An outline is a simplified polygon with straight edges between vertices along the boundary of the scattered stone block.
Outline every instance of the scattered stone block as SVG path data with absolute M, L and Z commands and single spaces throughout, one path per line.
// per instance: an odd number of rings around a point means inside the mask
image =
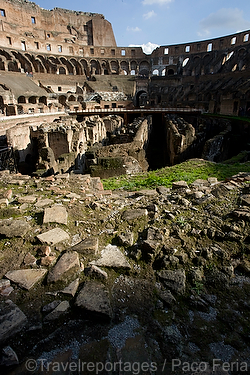
M 57 319 L 61 316 L 63 315 L 69 310 L 70 306 L 68 301 L 62 301 L 54 310 L 47 315 L 44 319 L 45 323 L 47 321 L 52 321 Z
M 37 237 L 42 243 L 46 243 L 49 245 L 54 245 L 61 242 L 68 240 L 70 238 L 67 232 L 66 232 L 60 228 L 55 228 L 53 229 L 48 231 L 37 236 Z
M 51 252 L 51 248 L 50 246 L 42 245 L 44 246 L 40 246 L 37 250 L 37 255 L 40 256 L 49 256 Z
M 112 316 L 112 312 L 110 303 L 109 292 L 103 284 L 96 281 L 87 281 L 84 285 L 77 297 L 75 304 L 78 307 L 92 313 L 100 314 L 106 317 L 111 318 Z
M 22 196 L 18 198 L 18 202 L 21 204 L 25 203 L 30 204 L 34 204 L 36 202 L 37 198 L 37 197 L 32 195 L 28 195 L 26 196 Z
M 52 205 L 55 202 L 51 199 L 45 198 L 47 199 L 41 199 L 36 202 L 35 205 L 36 208 L 42 208 L 46 206 Z
M 179 269 L 175 271 L 171 270 L 163 270 L 158 272 L 158 276 L 163 280 L 165 286 L 171 290 L 177 293 L 182 294 L 185 292 L 186 283 L 186 279 L 185 270 L 183 269 Z
M 79 272 L 80 268 L 80 265 L 78 253 L 74 251 L 75 252 L 67 252 L 63 254 L 56 264 L 53 269 L 49 272 L 47 280 L 48 283 L 56 282 L 60 280 L 64 279 L 70 274 L 74 273 Z
M 44 214 L 43 223 L 53 223 L 51 222 L 67 225 L 68 215 L 66 208 L 67 207 L 65 207 L 61 205 L 54 205 L 53 207 L 49 208 L 45 208 Z
M 8 300 L 4 302 L 0 302 L 0 343 L 1 343 L 8 339 L 12 336 L 21 331 L 27 322 L 27 318 L 25 314 L 20 310 L 18 306 L 14 304 L 11 300 Z
M 53 265 L 56 261 L 56 256 L 45 256 L 41 258 L 41 266 L 45 266 L 47 267 Z
M 102 270 L 98 267 L 94 265 L 92 265 L 85 270 L 86 275 L 91 277 L 103 279 L 107 279 L 108 277 L 108 273 Z
M 122 234 L 118 235 L 118 239 L 120 244 L 126 246 L 132 246 L 134 242 L 134 236 L 133 232 L 128 231 L 124 233 L 120 233 Z
M 122 217 L 123 220 L 132 221 L 142 217 L 148 215 L 148 211 L 145 209 L 130 209 L 123 212 Z
M 73 297 L 74 297 L 76 293 L 79 286 L 79 278 L 78 278 L 72 282 L 65 288 L 60 292 L 63 293 L 67 295 L 69 295 Z
M 41 280 L 47 272 L 47 270 L 45 269 L 24 269 L 20 270 L 15 270 L 7 272 L 5 275 L 6 278 L 15 283 L 20 287 L 28 290 L 32 288 L 34 284 Z
M 43 305 L 42 312 L 47 313 L 49 313 L 55 309 L 61 302 L 61 300 L 55 300 L 44 306 Z
M 36 264 L 37 259 L 30 253 L 30 252 L 26 254 L 23 262 L 25 266 L 26 265 L 32 265 Z
M 80 199 L 83 197 L 81 195 L 74 193 L 70 192 L 72 193 L 67 194 L 66 197 L 66 198 L 73 199 Z
M 173 182 L 172 185 L 172 189 L 184 189 L 188 188 L 188 185 L 186 181 L 175 181 L 177 182 Z
M 2 349 L 2 356 L 0 362 L 0 366 L 4 366 L 6 367 L 13 366 L 19 364 L 19 360 L 17 355 L 15 351 L 9 346 L 7 346 Z
M 8 199 L 6 198 L 0 198 L 0 207 L 7 207 L 9 203 Z
M 79 243 L 75 245 L 70 249 L 73 251 L 77 251 L 78 253 L 85 254 L 89 254 L 96 255 L 98 251 L 98 246 L 99 242 L 97 237 L 93 238 L 91 237 L 85 239 Z
M 92 261 L 90 264 L 98 266 L 121 268 L 130 269 L 131 267 L 129 263 L 123 253 L 120 251 L 118 247 L 113 245 L 109 244 L 101 251 L 101 258 L 95 261 Z
M 31 226 L 24 220 L 20 219 L 17 220 L 7 219 L 5 220 L 0 220 L 0 234 L 5 236 L 9 238 L 16 237 L 23 237 L 27 232 L 31 230 Z

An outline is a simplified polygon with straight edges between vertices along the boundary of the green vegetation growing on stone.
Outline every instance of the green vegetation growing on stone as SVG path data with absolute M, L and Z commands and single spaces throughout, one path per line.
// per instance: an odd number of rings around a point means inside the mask
M 115 177 L 102 180 L 104 189 L 119 189 L 130 190 L 151 189 L 160 186 L 171 187 L 174 181 L 184 180 L 189 184 L 193 182 L 197 179 L 206 179 L 210 177 L 217 177 L 220 182 L 240 172 L 250 172 L 250 162 L 230 164 L 218 163 L 211 162 L 200 159 L 191 159 L 180 164 L 169 167 L 166 167 L 158 170 L 132 176 L 122 175 L 124 176 Z

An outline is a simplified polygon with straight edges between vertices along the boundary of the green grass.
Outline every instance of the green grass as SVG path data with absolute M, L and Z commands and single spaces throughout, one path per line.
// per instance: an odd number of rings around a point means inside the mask
M 189 184 L 193 182 L 197 179 L 206 179 L 210 177 L 217 177 L 220 182 L 240 172 L 250 172 L 250 162 L 230 164 L 216 163 L 211 162 L 200 159 L 192 159 L 180 164 L 169 167 L 167 167 L 157 170 L 134 176 L 127 176 L 125 175 L 102 180 L 104 188 L 113 190 L 118 189 L 131 190 L 129 191 L 144 189 L 151 189 L 160 186 L 171 187 L 174 181 L 184 180 Z

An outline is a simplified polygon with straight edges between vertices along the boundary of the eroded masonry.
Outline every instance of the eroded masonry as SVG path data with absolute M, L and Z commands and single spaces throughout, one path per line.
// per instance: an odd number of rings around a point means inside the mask
M 249 30 L 220 38 L 184 44 L 160 46 L 147 56 L 140 47 L 117 47 L 111 24 L 100 14 L 61 9 L 45 10 L 34 3 L 23 0 L 0 0 L 0 110 L 1 116 L 0 131 L 2 148 L 12 148 L 18 170 L 25 173 L 37 171 L 51 173 L 63 171 L 89 172 L 103 176 L 124 173 L 153 168 L 181 161 L 187 157 L 205 157 L 216 162 L 221 154 L 231 157 L 243 148 L 247 131 L 243 121 L 239 126 L 242 139 L 235 143 L 235 123 L 201 118 L 201 113 L 227 115 L 250 116 L 250 100 L 249 65 L 250 49 Z M 110 146 L 121 144 L 119 156 L 116 150 L 114 160 L 103 160 L 111 157 Z M 225 150 L 225 144 L 231 142 L 235 147 L 234 151 Z

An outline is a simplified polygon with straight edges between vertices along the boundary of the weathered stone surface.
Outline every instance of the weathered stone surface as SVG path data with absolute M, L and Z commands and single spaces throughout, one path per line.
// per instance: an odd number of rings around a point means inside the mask
M 46 199 L 42 199 L 38 200 L 35 204 L 35 207 L 40 208 L 42 208 L 46 206 L 52 205 L 55 202 L 51 199 L 47 198 Z
M 171 192 L 170 188 L 168 188 L 164 186 L 160 186 L 156 188 L 157 192 L 162 195 L 166 195 L 170 194 L 170 190 Z
M 26 265 L 32 265 L 36 264 L 36 260 L 37 260 L 30 252 L 28 253 L 27 253 L 25 257 L 23 262 L 25 266 Z
M 66 208 L 67 207 L 65 207 L 61 205 L 54 205 L 53 207 L 49 208 L 45 208 L 44 214 L 43 223 L 49 223 L 53 222 L 61 224 L 67 225 L 68 215 Z
M 52 265 L 56 262 L 56 256 L 52 255 L 54 256 L 52 256 L 48 255 L 50 256 L 45 256 L 41 258 L 41 266 L 47 266 L 45 267 Z
M 57 319 L 63 315 L 69 310 L 70 306 L 68 301 L 62 301 L 54 310 L 47 315 L 44 319 L 45 323 L 47 321 L 51 321 Z
M 5 275 L 8 279 L 17 284 L 21 287 L 28 290 L 32 288 L 34 284 L 41 280 L 47 272 L 47 270 L 45 269 L 24 269 L 20 270 L 15 270 L 7 272 Z
M 43 305 L 42 312 L 47 313 L 49 313 L 55 309 L 61 302 L 61 300 L 55 300 L 44 306 Z
M 121 233 L 118 237 L 119 242 L 121 245 L 128 246 L 132 246 L 134 241 L 134 236 L 133 232 L 128 231 L 124 233 Z
M 175 189 L 184 189 L 188 188 L 188 183 L 187 185 L 186 181 L 177 181 L 172 183 L 172 188 Z
M 48 283 L 56 282 L 65 278 L 71 273 L 71 274 L 79 271 L 80 270 L 80 266 L 79 257 L 77 252 L 65 252 L 61 257 L 56 264 L 53 269 L 49 272 L 47 280 Z
M 249 221 L 250 219 L 250 209 L 249 207 L 245 207 L 241 209 L 241 208 L 238 209 L 233 212 L 234 216 L 236 216 L 238 218 Z
M 76 251 L 79 253 L 87 254 L 91 254 L 95 255 L 97 253 L 98 249 L 98 244 L 99 242 L 97 237 L 90 237 L 85 239 L 79 243 L 75 245 L 71 248 L 72 251 Z
M 19 364 L 19 360 L 17 355 L 15 351 L 9 346 L 7 346 L 3 348 L 2 352 L 2 356 L 0 362 L 0 366 L 4 366 L 6 367 L 13 366 Z
M 48 231 L 37 236 L 37 237 L 42 243 L 46 243 L 49 245 L 54 245 L 63 241 L 69 240 L 70 237 L 69 237 L 68 233 L 63 230 L 60 228 L 55 228 L 53 229 Z
M 104 315 L 107 317 L 111 318 L 112 314 L 112 311 L 110 303 L 109 293 L 105 286 L 99 282 L 93 281 L 89 281 L 85 283 L 85 284 L 78 295 L 75 303 L 77 307 L 84 309 L 88 311 Z
M 15 237 L 23 237 L 27 232 L 31 230 L 31 226 L 24 220 L 20 219 L 17 220 L 7 219 L 5 220 L 1 220 L 0 223 L 0 234 L 10 238 Z
M 186 283 L 186 279 L 185 270 L 183 269 L 179 269 L 175 271 L 171 270 L 163 270 L 158 272 L 158 276 L 164 281 L 164 285 L 174 292 L 182 294 L 185 292 Z
M 108 244 L 101 252 L 101 258 L 95 261 L 93 261 L 89 264 L 100 266 L 108 267 L 121 268 L 125 268 L 130 269 L 131 267 L 129 263 L 126 258 L 117 246 L 112 245 Z
M 132 221 L 142 217 L 148 215 L 148 211 L 145 209 L 130 209 L 123 212 L 122 217 L 123 220 Z
M 0 343 L 4 342 L 7 338 L 8 339 L 15 334 L 22 330 L 24 326 L 27 322 L 27 318 L 25 314 L 19 309 L 17 305 L 16 305 L 10 300 L 8 300 L 4 302 L 0 302 Z
M 242 205 L 250 207 L 250 194 L 245 194 L 247 195 L 242 195 L 240 199 L 241 199 L 241 203 Z
M 18 198 L 18 202 L 21 204 L 25 203 L 32 204 L 36 202 L 37 197 L 32 195 L 28 195 L 26 196 L 22 196 Z
M 67 295 L 69 295 L 73 297 L 74 297 L 76 293 L 79 286 L 79 281 L 80 279 L 78 278 L 72 282 L 65 288 L 60 292 L 63 293 Z
M 89 276 L 102 279 L 107 279 L 108 277 L 108 273 L 102 270 L 98 267 L 94 265 L 89 266 L 91 267 L 86 268 L 85 272 L 87 276 Z

